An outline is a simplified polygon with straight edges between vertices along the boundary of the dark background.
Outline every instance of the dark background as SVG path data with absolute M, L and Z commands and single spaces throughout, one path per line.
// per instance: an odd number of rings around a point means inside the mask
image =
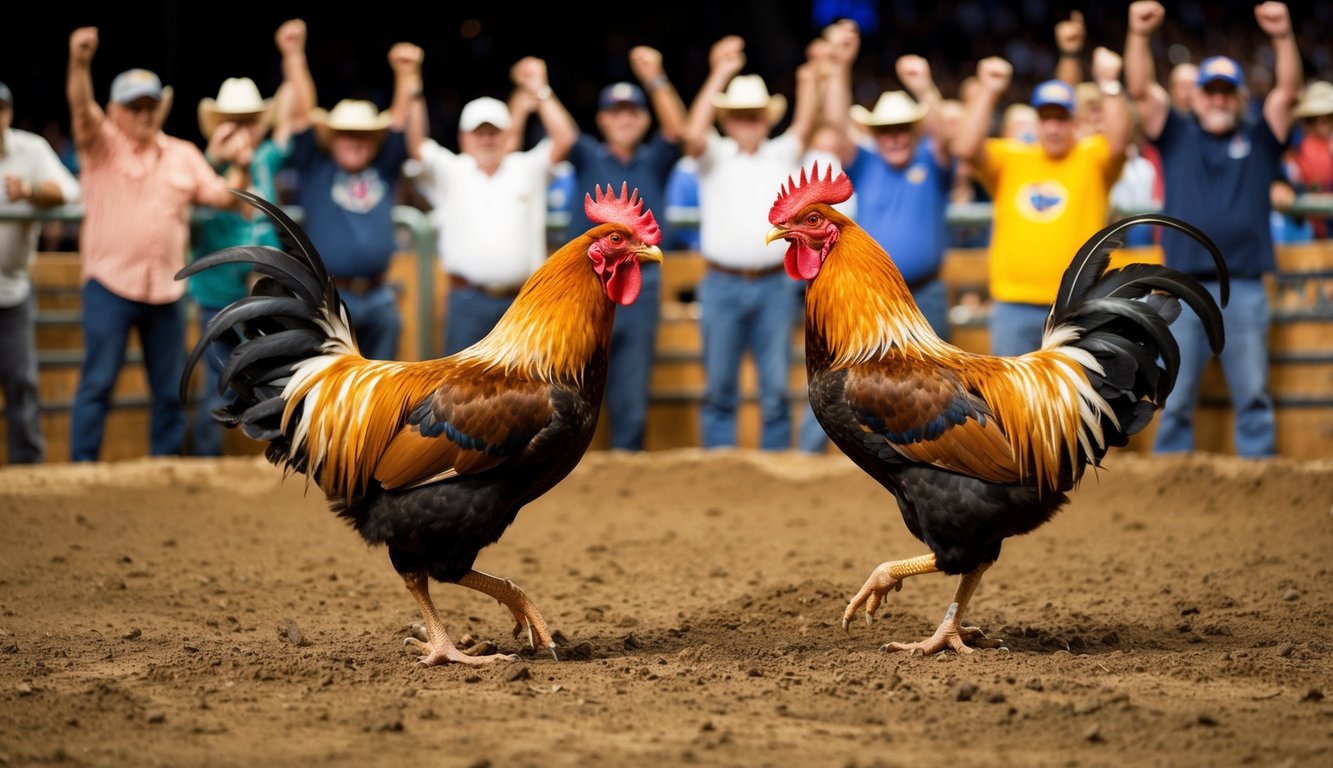
M 508 96 L 508 68 L 523 55 L 537 55 L 548 61 L 552 85 L 582 126 L 590 129 L 597 91 L 608 81 L 632 78 L 625 59 L 631 46 L 646 43 L 663 51 L 668 72 L 688 104 L 706 75 L 708 47 L 722 35 L 739 34 L 747 39 L 747 71 L 762 74 L 773 91 L 791 94 L 794 67 L 803 59 L 805 45 L 832 19 L 848 14 L 863 21 L 863 46 L 856 77 L 858 102 L 870 107 L 882 89 L 898 88 L 892 64 L 904 52 L 926 55 L 946 97 L 957 96 L 959 80 L 974 71 L 977 58 L 1002 54 L 1017 67 L 1011 99 L 1024 99 L 1031 85 L 1054 74 L 1053 26 L 1074 8 L 1083 9 L 1089 31 L 1087 51 L 1098 44 L 1122 50 L 1127 3 L 1084 4 L 1038 0 L 1010 3 L 975 0 L 933 2 L 841 0 L 689 2 L 549 3 L 529 12 L 505 2 L 445 2 L 422 5 L 355 3 L 341 12 L 324 3 L 53 3 L 24 6 L 30 22 L 7 21 L 0 45 L 0 78 L 15 92 L 15 126 L 39 131 L 48 126 L 69 130 L 64 90 L 69 33 L 78 26 L 98 26 L 101 41 L 92 66 L 97 99 L 104 104 L 112 77 L 125 68 L 140 66 L 155 70 L 177 93 L 167 132 L 201 143 L 195 107 L 229 76 L 250 76 L 268 96 L 282 79 L 273 34 L 283 20 L 303 17 L 309 26 L 308 55 L 323 108 L 345 97 L 369 98 L 386 108 L 393 79 L 385 58 L 392 43 L 408 40 L 425 48 L 425 88 L 431 107 L 431 135 L 455 147 L 457 112 L 466 101 L 479 95 Z M 1242 61 L 1258 93 L 1266 88 L 1270 53 L 1255 24 L 1251 3 L 1167 3 L 1168 26 L 1154 38 L 1160 76 L 1175 59 L 1225 52 Z M 1333 3 L 1290 3 L 1308 76 L 1330 77 Z

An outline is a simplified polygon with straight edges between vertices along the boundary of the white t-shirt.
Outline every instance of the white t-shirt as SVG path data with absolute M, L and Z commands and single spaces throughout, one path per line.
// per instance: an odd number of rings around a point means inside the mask
M 0 181 L 9 176 L 15 176 L 36 186 L 45 181 L 54 181 L 62 190 L 66 203 L 78 202 L 81 197 L 81 188 L 78 182 L 62 163 L 48 142 L 39 135 L 16 129 L 5 130 L 3 150 L 0 154 Z M 41 225 L 35 221 L 0 221 L 0 307 L 16 307 L 28 298 L 31 289 L 29 267 L 36 250 Z M 11 203 L 0 184 L 0 209 L 8 213 L 26 214 L 33 212 L 33 205 L 26 200 Z
M 769 267 L 782 263 L 787 247 L 787 242 L 778 241 L 765 245 L 764 237 L 769 228 L 768 213 L 782 186 L 789 178 L 798 176 L 802 157 L 802 145 L 796 136 L 788 133 L 762 142 L 756 154 L 743 154 L 735 141 L 715 133 L 710 136 L 704 153 L 697 158 L 700 202 L 700 249 L 705 259 L 726 267 L 741 269 L 753 269 Z
M 507 288 L 520 286 L 549 255 L 546 238 L 548 179 L 551 168 L 549 139 L 543 139 L 532 149 L 507 155 L 492 176 L 480 171 L 473 156 L 452 152 L 431 139 L 422 143 L 422 173 L 416 178 L 421 193 L 433 206 L 432 217 L 438 233 L 437 249 L 445 272 L 486 287 Z

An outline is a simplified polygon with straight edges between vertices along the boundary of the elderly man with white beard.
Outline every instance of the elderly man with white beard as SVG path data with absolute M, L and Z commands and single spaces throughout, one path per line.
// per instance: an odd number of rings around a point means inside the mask
M 1167 92 L 1156 80 L 1149 40 L 1165 18 L 1164 6 L 1154 0 L 1139 0 L 1130 4 L 1124 60 L 1126 90 L 1137 106 L 1144 133 L 1160 150 L 1165 180 L 1164 213 L 1189 221 L 1210 236 L 1225 255 L 1231 275 L 1231 300 L 1224 310 L 1226 345 L 1220 359 L 1235 409 L 1235 444 L 1238 455 L 1257 458 L 1275 454 L 1275 415 L 1268 387 L 1268 353 L 1269 311 L 1264 276 L 1276 267 L 1269 219 L 1271 214 L 1270 183 L 1281 175 L 1281 154 L 1294 122 L 1294 106 L 1302 85 L 1301 65 L 1287 5 L 1268 1 L 1254 7 L 1258 27 L 1269 37 L 1275 58 L 1274 86 L 1264 99 L 1261 119 L 1247 120 L 1243 114 L 1246 95 L 1241 64 L 1225 56 L 1213 56 L 1200 61 L 1197 86 L 1191 98 L 1191 115 L 1173 108 Z M 1156 453 L 1180 453 L 1194 450 L 1193 417 L 1197 402 L 1201 375 L 1209 354 L 1201 323 L 1186 307 L 1171 328 L 1180 345 L 1181 361 L 1178 381 L 1163 409 L 1153 445 Z M 1164 231 L 1162 245 L 1167 265 L 1200 279 L 1216 297 L 1218 286 L 1209 254 L 1189 240 Z

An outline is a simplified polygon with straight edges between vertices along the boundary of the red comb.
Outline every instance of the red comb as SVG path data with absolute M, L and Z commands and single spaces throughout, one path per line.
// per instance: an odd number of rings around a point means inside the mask
M 775 202 L 770 210 L 769 219 L 770 223 L 776 226 L 788 220 L 808 205 L 821 202 L 832 205 L 848 200 L 853 193 L 853 187 L 845 172 L 840 172 L 836 180 L 832 178 L 833 167 L 832 163 L 828 163 L 825 178 L 819 179 L 818 161 L 812 165 L 812 174 L 808 182 L 804 166 L 801 169 L 799 182 L 793 182 L 790 175 L 787 182 L 781 189 Z
M 604 193 L 599 185 L 595 185 L 596 200 L 592 195 L 585 194 L 585 212 L 589 219 L 597 224 L 617 222 L 630 229 L 639 241 L 648 245 L 656 245 L 660 242 L 661 232 L 650 209 L 641 213 L 643 202 L 638 196 L 638 188 L 629 193 L 627 182 L 623 182 L 619 197 L 611 194 L 612 187 L 609 183 Z

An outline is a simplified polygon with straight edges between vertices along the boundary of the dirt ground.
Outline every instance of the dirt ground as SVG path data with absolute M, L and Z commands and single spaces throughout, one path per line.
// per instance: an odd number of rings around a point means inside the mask
M 925 638 L 942 616 L 956 584 L 941 574 L 913 578 L 889 600 L 876 626 L 839 627 L 845 603 L 878 563 L 925 552 L 906 531 L 890 496 L 842 457 L 690 450 L 631 455 L 595 451 L 556 489 L 524 510 L 501 542 L 482 553 L 477 567 L 523 585 L 559 635 L 561 660 L 527 650 L 511 636 L 508 611 L 476 593 L 448 584 L 433 588 L 449 631 L 520 655 L 518 661 L 487 666 L 417 667 L 402 642 L 420 616 L 382 549 L 368 548 L 310 492 L 257 457 L 0 468 L 0 766 L 616 766 L 701 765 L 916 766 L 928 761 L 976 766 L 1333 765 L 1333 671 L 1329 556 L 1333 551 L 1333 464 L 1199 456 L 1166 461 L 1123 452 L 1081 486 L 1067 510 L 1031 535 L 1011 541 L 977 593 L 968 619 L 1007 641 L 1008 649 L 920 658 L 881 652 L 881 643 Z

